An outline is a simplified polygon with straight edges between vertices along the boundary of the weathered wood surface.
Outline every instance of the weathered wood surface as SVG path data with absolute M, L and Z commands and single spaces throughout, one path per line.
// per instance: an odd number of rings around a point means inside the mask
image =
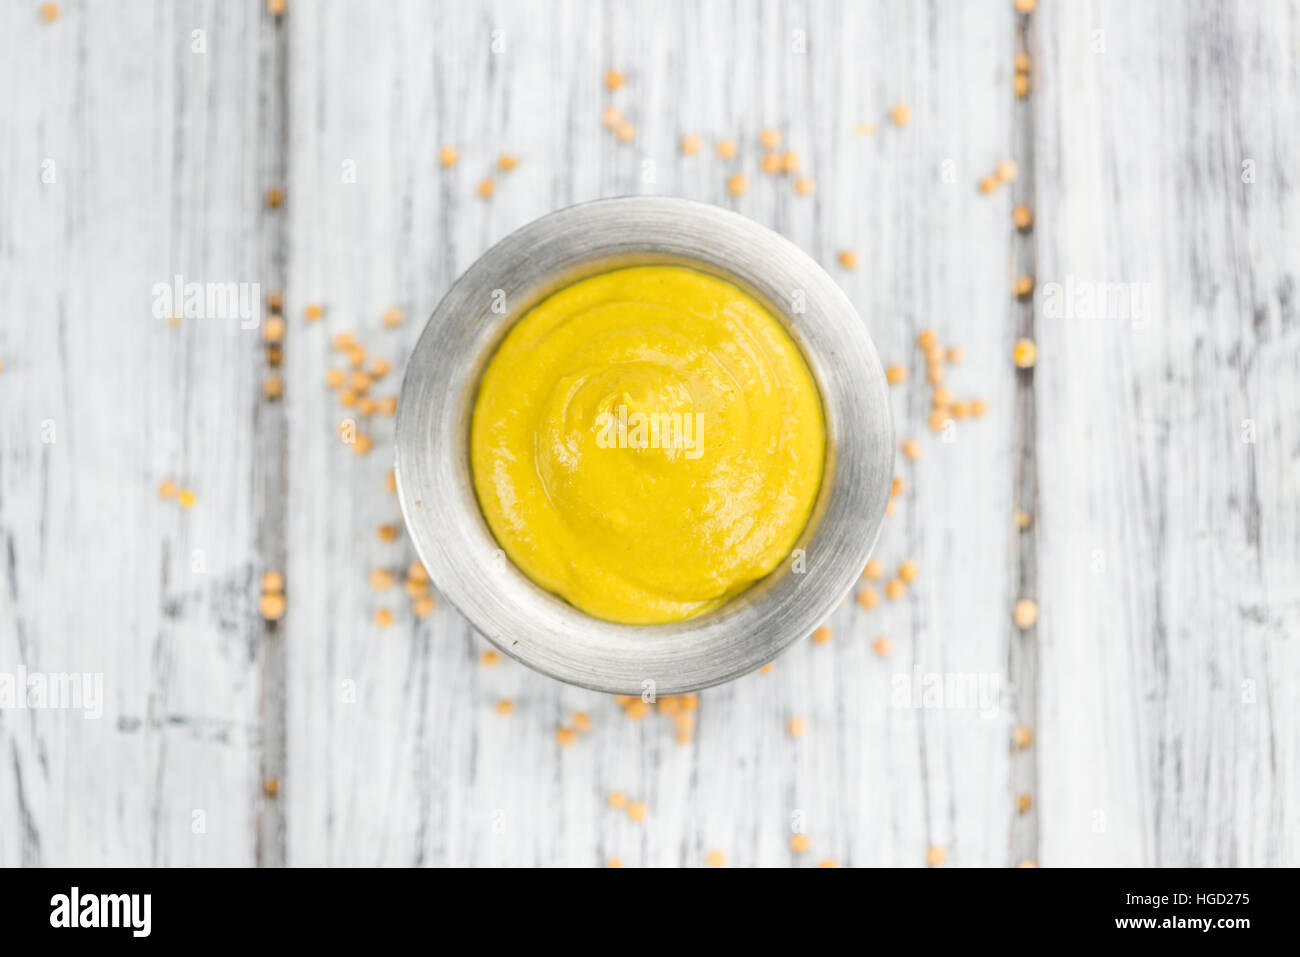
M 1297 5 L 1047 4 L 1028 20 L 995 3 L 294 4 L 278 25 L 259 4 L 67 4 L 51 26 L 21 3 L 0 12 L 0 74 L 19 95 L 0 109 L 0 668 L 104 672 L 105 715 L 0 708 L 0 864 L 565 864 L 696 865 L 715 847 L 734 864 L 921 865 L 933 844 L 955 865 L 1110 863 L 1300 864 L 1297 435 L 1296 221 Z M 796 646 L 771 672 L 703 693 L 694 742 L 679 746 L 667 717 L 630 722 L 611 701 L 513 666 L 480 667 L 485 644 L 450 606 L 419 622 L 400 591 L 374 592 L 368 571 L 406 566 L 412 551 L 375 533 L 399 514 L 383 482 L 391 460 L 391 419 L 374 423 L 375 451 L 355 457 L 334 436 L 344 412 L 324 385 L 332 335 L 346 329 L 397 368 L 377 391 L 392 392 L 421 323 L 450 282 L 488 246 L 522 223 L 568 203 L 629 192 L 680 195 L 730 206 L 783 232 L 828 266 L 856 303 L 884 358 L 912 370 L 895 395 L 900 436 L 920 435 L 924 457 L 898 466 L 908 488 L 876 551 L 889 566 L 915 556 L 922 573 L 904 601 L 837 611 L 832 643 Z M 231 321 L 153 319 L 152 286 L 178 273 L 198 282 L 255 282 L 285 292 L 284 402 L 265 402 L 261 337 Z M 1043 288 L 1070 277 L 1092 283 L 1147 282 L 1156 293 L 1150 322 L 1047 318 Z M 915 335 L 926 326 L 968 353 L 948 378 L 957 394 L 987 397 L 991 414 L 935 437 Z M 997 683 L 995 709 L 914 707 L 891 696 L 915 671 Z M 808 198 L 758 171 L 757 131 L 778 127 L 818 186 Z M 256 612 L 261 571 L 284 564 L 290 613 L 268 630 Z M 1013 98 L 1011 56 L 1025 42 L 1034 58 L 1032 99 Z M 1007 156 L 1022 164 L 1015 186 L 984 197 L 974 186 Z M 638 125 L 635 144 L 618 144 L 599 121 L 611 99 Z M 1008 359 L 1014 338 L 1033 330 L 1041 364 L 1018 378 Z M 488 202 L 474 194 L 502 151 L 521 158 Z M 560 749 L 553 732 L 580 708 L 595 725 L 574 748 Z M 1041 603 L 1038 629 L 1017 633 L 1009 607 L 1024 594 Z M 641 825 L 603 803 L 615 788 L 649 803 Z M 188 512 L 154 494 L 168 476 L 199 492 Z M 1039 274 L 1035 304 L 1015 304 L 1008 287 L 1021 270 Z M 1017 236 L 1009 221 L 1013 198 L 1036 208 L 1035 232 Z M 750 192 L 733 200 L 724 181 L 736 169 L 750 174 Z M 1035 729 L 1033 747 L 1012 753 L 1014 724 Z M 705 136 L 701 156 L 677 153 L 683 132 Z M 795 825 L 813 838 L 807 856 L 789 852 Z M 887 122 L 893 102 L 913 107 L 905 130 Z M 611 66 L 629 77 L 612 97 L 600 82 Z M 719 136 L 741 145 L 729 163 L 711 149 Z M 283 185 L 285 208 L 264 210 L 263 193 Z M 397 330 L 379 320 L 392 305 L 408 312 Z M 457 167 L 438 166 L 442 144 L 460 149 Z M 784 728 L 796 714 L 811 728 L 797 741 Z M 858 252 L 856 271 L 835 264 L 841 248 Z M 895 640 L 885 661 L 870 646 L 880 634 Z M 393 628 L 372 624 L 378 607 L 395 611 Z M 309 302 L 325 305 L 321 323 L 302 320 Z M 1034 514 L 1025 533 L 1011 519 L 1021 506 Z
M 1042 360 L 1036 372 L 1041 499 L 1039 571 L 1042 600 L 1041 773 L 1043 860 L 1153 865 L 1296 864 L 1300 859 L 1300 653 L 1300 331 L 1295 293 L 1300 254 L 1300 137 L 1300 10 L 1294 3 L 1186 4 L 1171 18 L 1169 5 L 1113 3 L 1099 7 L 1045 3 L 1037 28 L 1038 284 L 1144 284 L 1152 295 L 1149 316 L 1126 316 L 1118 303 L 1092 317 L 1081 307 L 1070 317 L 1037 319 Z

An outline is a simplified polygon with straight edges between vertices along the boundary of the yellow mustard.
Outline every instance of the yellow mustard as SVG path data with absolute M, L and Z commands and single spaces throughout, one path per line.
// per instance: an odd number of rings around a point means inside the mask
M 824 421 L 816 386 L 799 351 L 775 318 L 756 300 L 728 282 L 678 266 L 647 266 L 610 271 L 562 288 L 528 312 L 509 332 L 483 373 L 471 421 L 471 466 L 483 515 L 504 551 L 528 577 L 590 615 L 619 623 L 648 624 L 682 620 L 715 608 L 769 573 L 789 554 L 807 522 L 820 487 L 825 453 Z

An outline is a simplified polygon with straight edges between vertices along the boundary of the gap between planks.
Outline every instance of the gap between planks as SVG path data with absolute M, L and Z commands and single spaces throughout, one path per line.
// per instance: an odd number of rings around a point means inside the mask
M 1008 676 L 1014 725 L 1027 727 L 1035 735 L 1027 748 L 1011 746 L 1009 863 L 1013 866 L 1026 861 L 1038 862 L 1039 832 L 1037 715 L 1038 711 L 1038 666 L 1037 625 L 1022 630 L 1013 623 L 1009 606 L 1005 623 L 1010 632 L 1008 655 Z M 1029 514 L 1028 527 L 1021 529 L 1013 513 L 1011 524 L 1011 580 L 1016 590 L 1009 602 L 1025 598 L 1037 600 L 1037 532 L 1039 521 L 1036 444 L 1036 407 L 1033 368 L 1016 371 L 1013 441 L 1013 507 Z M 1030 84 L 1028 97 L 1013 97 L 1012 156 L 1020 172 L 1012 187 L 1014 202 L 1036 212 L 1034 163 L 1037 44 L 1036 18 L 1031 14 L 1016 15 L 1014 50 L 1030 55 Z M 1034 295 L 1021 302 L 1010 291 L 1017 275 L 1036 276 L 1035 240 L 1037 225 L 1035 221 L 1027 233 L 1012 228 L 1009 298 L 1014 339 L 1035 339 Z M 1021 794 L 1029 795 L 1032 804 L 1023 814 L 1018 808 Z
M 287 744 L 286 721 L 286 629 L 283 621 L 265 621 L 259 614 L 251 631 L 258 640 L 259 718 L 261 733 L 257 787 L 254 797 L 255 860 L 258 867 L 283 867 L 287 864 L 286 829 L 283 809 Z M 257 551 L 262 571 L 277 570 L 287 579 L 287 416 L 284 397 L 271 401 L 263 395 L 255 406 L 254 428 L 256 455 L 254 491 L 257 514 Z M 288 166 L 288 81 L 289 31 L 284 16 L 274 17 L 262 53 L 259 129 L 265 130 L 261 191 L 273 186 L 284 190 L 284 204 L 294 201 L 286 186 Z M 286 243 L 288 230 L 284 207 L 269 209 L 264 204 L 259 234 L 263 290 L 284 292 L 287 269 Z M 264 349 L 257 349 L 254 357 L 270 372 Z M 288 349 L 290 336 L 285 336 L 281 347 Z M 260 573 L 253 578 L 260 584 Z

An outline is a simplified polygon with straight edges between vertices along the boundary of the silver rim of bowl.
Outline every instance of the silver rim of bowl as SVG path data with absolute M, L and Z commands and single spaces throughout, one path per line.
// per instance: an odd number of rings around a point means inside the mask
M 396 426 L 396 474 L 400 504 L 413 545 L 437 587 L 486 638 L 511 657 L 553 678 L 601 692 L 632 695 L 684 693 L 723 683 L 759 668 L 824 622 L 856 583 L 879 534 L 890 496 L 895 444 L 886 380 L 877 352 L 850 301 L 830 276 L 793 243 L 750 219 L 717 207 L 675 198 L 633 197 L 595 201 L 559 210 L 520 228 L 487 251 L 456 281 L 432 314 L 410 358 L 402 387 Z M 611 269 L 640 264 L 680 264 L 729 280 L 755 296 L 779 318 L 802 350 L 820 391 L 827 431 L 827 455 L 822 486 L 810 521 L 790 558 L 764 579 L 714 612 L 678 623 L 648 626 L 618 625 L 590 617 L 532 582 L 505 557 L 485 522 L 476 498 L 469 463 L 469 423 L 480 374 L 505 333 L 529 308 L 562 286 Z

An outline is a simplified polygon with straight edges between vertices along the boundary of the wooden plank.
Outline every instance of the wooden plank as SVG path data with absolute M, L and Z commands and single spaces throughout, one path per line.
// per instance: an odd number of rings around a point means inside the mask
M 257 743 L 255 650 L 250 643 L 252 416 L 259 383 L 254 371 L 258 334 L 230 318 L 186 319 L 176 328 L 152 314 L 157 282 L 256 283 L 257 261 L 248 240 L 261 214 L 259 185 L 250 174 L 258 154 L 256 49 L 243 41 L 260 26 L 255 5 L 64 4 L 61 20 L 47 26 L 30 4 L 8 5 L 0 16 L 0 62 L 8 89 L 25 91 L 0 110 L 4 195 L 0 245 L 0 557 L 6 569 L 0 589 L 0 671 L 102 673 L 103 718 L 88 721 L 75 711 L 0 709 L 0 864 L 251 864 L 253 757 Z M 156 485 L 166 477 L 197 491 L 193 509 L 158 500 Z M 193 51 L 199 29 L 207 52 Z
M 616 856 L 631 864 L 697 864 L 716 846 L 738 864 L 795 862 L 787 843 L 795 821 L 814 838 L 807 862 L 921 865 L 929 843 L 951 848 L 955 863 L 1004 862 L 1010 813 L 1007 710 L 893 707 L 889 697 L 895 676 L 974 674 L 1006 686 L 1008 564 L 986 556 L 1009 547 L 1010 492 L 1003 455 L 1010 442 L 1013 379 L 1003 361 L 1011 343 L 1006 286 L 1010 198 L 979 196 L 975 183 L 1010 151 L 1012 15 L 1008 5 L 965 6 L 941 16 L 906 4 L 850 5 L 559 4 L 542 9 L 502 3 L 433 8 L 417 5 L 296 6 L 291 22 L 291 184 L 306 202 L 290 203 L 290 546 L 288 827 L 291 863 L 594 864 Z M 418 624 L 400 599 L 373 593 L 364 580 L 369 567 L 399 568 L 412 557 L 408 546 L 380 544 L 374 527 L 398 516 L 382 480 L 391 460 L 391 424 L 375 425 L 376 451 L 356 459 L 332 437 L 343 412 L 321 384 L 332 363 L 328 337 L 345 329 L 398 367 L 441 292 L 490 243 L 543 212 L 575 201 L 634 192 L 677 194 L 731 206 L 785 232 L 831 267 L 841 246 L 857 250 L 862 267 L 839 272 L 887 359 L 910 363 L 914 383 L 898 395 L 902 432 L 922 431 L 929 406 L 912 342 L 924 325 L 967 347 L 969 362 L 952 373 L 954 388 L 990 399 L 990 418 L 963 426 L 950 446 L 933 441 L 916 467 L 899 465 L 911 488 L 880 546 L 891 565 L 915 555 L 925 571 L 906 602 L 868 614 L 851 605 L 835 615 L 836 641 L 790 652 L 773 671 L 704 694 L 694 743 L 679 747 L 666 717 L 631 723 L 604 697 L 561 686 L 509 664 L 491 671 L 475 664 L 484 645 L 450 607 Z M 818 186 L 808 199 L 758 171 L 757 131 L 779 127 Z M 591 713 L 596 728 L 573 750 L 560 750 L 552 733 L 577 708 Z M 620 145 L 599 125 L 602 108 L 612 100 L 638 125 L 636 144 Z M 614 788 L 649 801 L 652 819 L 641 827 L 603 806 Z M 522 158 L 487 203 L 473 193 L 502 150 Z M 328 320 L 309 328 L 295 317 L 304 302 L 325 301 Z M 911 103 L 916 119 L 904 130 L 886 128 L 893 102 Z M 685 158 L 675 149 L 682 132 L 703 133 L 707 151 Z M 752 189 L 737 201 L 725 193 L 727 175 L 747 171 Z M 385 331 L 379 317 L 392 304 L 408 308 L 408 324 Z M 600 84 L 606 68 L 624 70 L 628 84 L 611 97 Z M 741 145 L 735 162 L 720 161 L 711 144 L 724 135 Z M 881 632 L 894 637 L 895 656 L 878 661 L 869 644 Z M 796 743 L 784 731 L 792 715 L 809 718 L 813 731 Z M 442 171 L 435 158 L 443 143 L 459 148 L 460 164 Z M 379 606 L 398 612 L 392 629 L 366 624 Z M 509 719 L 493 713 L 498 697 L 517 702 Z M 876 123 L 875 135 L 854 135 L 858 123 Z M 339 175 L 354 160 L 356 183 Z
M 1295 865 L 1300 859 L 1296 635 L 1300 627 L 1300 509 L 1295 505 L 1299 342 L 1295 304 L 1300 222 L 1293 183 L 1299 89 L 1296 52 L 1300 13 L 1295 3 L 1221 4 L 1193 1 L 1177 6 L 1102 2 L 1042 5 L 1036 75 L 1040 364 L 1036 370 L 1041 478 L 1041 656 L 1042 859 L 1045 864 L 1202 865 Z M 1080 298 L 1073 314 L 1045 314 L 1047 283 L 1112 297 L 1096 309 Z M 1124 310 L 1120 291 L 1150 296 L 1147 311 Z

